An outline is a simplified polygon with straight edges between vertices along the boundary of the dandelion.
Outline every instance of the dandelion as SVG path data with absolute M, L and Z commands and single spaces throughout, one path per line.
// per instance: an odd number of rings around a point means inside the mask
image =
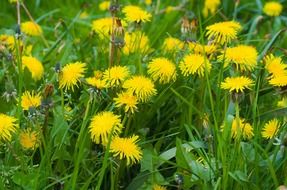
M 152 190 L 165 190 L 167 189 L 163 186 L 157 185 L 158 184 L 154 185 L 153 186 Z
M 59 88 L 68 90 L 72 89 L 72 91 L 74 90 L 74 86 L 78 86 L 77 83 L 79 83 L 81 77 L 84 77 L 84 73 L 86 69 L 86 64 L 81 62 L 76 62 L 74 63 L 70 63 L 64 66 L 59 76 Z
M 188 76 L 192 74 L 192 75 L 196 74 L 200 76 L 200 77 L 204 76 L 205 70 L 206 68 L 207 72 L 210 72 L 211 68 L 211 64 L 210 64 L 209 60 L 202 55 L 198 54 L 188 54 L 190 55 L 186 55 L 181 62 L 180 61 L 179 67 L 181 71 L 184 76 Z
M 24 110 L 28 110 L 33 107 L 34 108 L 36 108 L 41 105 L 41 97 L 39 93 L 37 94 L 34 93 L 34 91 L 30 92 L 29 91 L 25 91 L 22 96 L 21 99 L 21 105 L 23 109 Z
M 110 147 L 110 152 L 112 152 L 116 158 L 118 155 L 121 160 L 126 158 L 127 162 L 127 165 L 131 165 L 137 163 L 142 157 L 142 152 L 140 148 L 137 144 L 138 140 L 139 137 L 135 135 L 132 136 L 127 138 L 115 137 L 112 139 Z
M 12 133 L 15 133 L 18 126 L 15 122 L 17 121 L 17 119 L 11 116 L 9 116 L 5 114 L 0 113 L 0 140 L 6 141 L 10 141 L 12 137 Z
M 152 0 L 146 0 L 144 1 L 146 5 L 151 5 L 152 4 Z
M 214 51 L 215 53 L 217 49 L 216 45 L 212 44 L 208 45 L 203 45 L 198 43 L 190 42 L 189 45 L 189 49 L 195 54 L 209 55 L 214 53 Z
M 103 18 L 97 19 L 92 22 L 92 30 L 96 33 L 98 34 L 100 39 L 108 38 L 109 37 L 112 30 L 113 21 L 112 17 L 106 17 L 108 18 Z M 122 22 L 122 26 L 126 26 L 126 22 Z
M 117 86 L 119 85 L 129 76 L 130 72 L 127 66 L 113 66 L 105 71 L 103 75 L 103 80 L 106 81 L 107 84 L 111 86 Z
M 266 70 L 271 74 L 271 78 L 277 77 L 285 75 L 287 75 L 287 65 L 283 63 L 281 57 L 275 57 L 272 53 L 264 58 L 265 66 Z
M 110 1 L 104 1 L 99 4 L 99 8 L 102 12 L 103 11 L 109 10 L 110 5 Z
M 287 86 L 287 75 L 279 75 L 281 76 L 277 76 L 269 80 L 269 82 L 272 86 L 279 87 L 283 87 Z
M 239 125 L 238 127 L 238 122 L 236 118 L 234 118 L 232 124 L 231 134 L 233 138 L 238 138 L 242 136 L 245 139 L 251 139 L 254 135 L 252 126 L 243 119 L 239 118 Z
M 109 135 L 118 135 L 121 131 L 123 127 L 121 123 L 120 116 L 116 115 L 109 111 L 105 111 L 97 114 L 92 118 L 89 128 L 90 134 L 91 132 L 91 137 L 92 139 L 96 144 L 103 143 L 104 145 L 107 144 L 109 137 Z
M 3 45 L 4 45 L 11 50 L 13 50 L 15 47 L 15 40 L 13 36 L 11 35 L 7 35 L 3 34 L 5 35 L 0 35 L 0 44 Z M 21 42 L 20 42 L 21 44 L 23 43 Z
M 257 58 L 258 54 L 256 49 L 254 47 L 250 46 L 243 45 L 239 45 L 239 46 L 228 48 L 224 51 L 222 53 L 218 58 L 219 61 L 224 61 L 226 67 L 226 64 L 233 63 L 235 64 L 236 68 L 237 69 L 241 71 L 252 71 L 255 67 L 257 63 Z
M 226 90 L 230 90 L 228 91 L 231 92 L 235 91 L 237 93 L 242 92 L 246 89 L 251 89 L 251 86 L 253 86 L 253 82 L 252 80 L 248 78 L 243 76 L 238 76 L 240 77 L 227 77 L 221 84 L 221 88 Z
M 174 64 L 169 60 L 165 58 L 154 58 L 148 65 L 148 74 L 150 74 L 152 79 L 155 81 L 159 80 L 159 83 L 164 84 L 171 82 L 176 80 L 176 68 Z
M 32 36 L 40 36 L 42 34 L 42 30 L 40 26 L 38 24 L 31 21 L 26 21 L 28 22 L 23 22 L 21 25 L 21 31 L 26 34 Z
M 279 16 L 281 13 L 283 9 L 283 7 L 279 2 L 273 1 L 269 1 L 271 2 L 268 2 L 264 5 L 263 10 L 264 13 L 269 16 Z
M 169 37 L 165 39 L 162 47 L 164 51 L 169 52 L 176 50 L 182 49 L 184 47 L 184 43 L 178 39 L 177 38 Z
M 139 7 L 138 6 L 128 5 L 123 8 L 123 12 L 125 15 L 125 19 L 129 22 L 134 22 L 138 23 L 142 22 L 144 23 L 150 20 L 152 16 L 151 14 L 145 11 Z
M 32 149 L 32 150 L 36 148 L 39 144 L 39 136 L 37 132 L 35 131 L 30 130 L 32 129 L 25 129 L 20 132 L 20 142 L 21 146 L 25 149 Z
M 139 101 L 143 102 L 147 102 L 151 97 L 157 93 L 157 92 L 152 81 L 148 78 L 143 76 L 133 76 L 132 78 L 125 81 L 122 88 L 127 89 L 128 93 L 133 94 L 136 96 Z
M 241 26 L 238 22 L 232 21 L 225 21 L 227 22 L 222 22 L 216 23 L 207 27 L 207 31 L 206 35 L 208 38 L 208 40 L 211 40 L 215 42 L 213 43 L 219 44 L 223 44 L 228 43 L 237 38 L 237 35 L 240 30 L 241 30 Z
M 125 45 L 123 48 L 123 53 L 127 55 L 131 54 L 132 53 L 138 52 L 139 53 L 143 53 L 147 52 L 148 49 L 149 51 L 149 40 L 147 36 L 144 33 L 140 32 L 134 32 L 132 33 L 126 33 L 125 36 Z
M 88 77 L 90 78 L 86 78 L 86 82 L 93 87 L 100 90 L 106 88 L 107 86 L 105 81 L 97 78 L 95 77 Z
M 204 4 L 203 13 L 204 17 L 207 17 L 209 13 L 212 15 L 214 15 L 217 9 L 220 4 L 220 0 L 205 0 Z
M 113 99 L 115 102 L 115 106 L 119 108 L 120 107 L 124 107 L 124 110 L 126 113 L 130 111 L 133 114 L 137 109 L 138 100 L 137 100 L 136 96 L 133 95 L 127 92 L 123 92 L 119 94 L 118 93 L 118 97 Z
M 42 77 L 44 73 L 44 68 L 42 64 L 39 60 L 34 57 L 30 56 L 23 56 L 22 59 L 23 68 L 27 67 L 30 72 L 31 72 L 32 76 L 33 79 L 36 80 L 40 80 Z
M 278 120 L 276 119 L 272 119 L 274 120 L 271 120 L 265 124 L 263 129 L 262 130 L 261 135 L 262 133 L 263 138 L 270 139 L 274 137 L 277 133 L 280 126 L 280 124 Z

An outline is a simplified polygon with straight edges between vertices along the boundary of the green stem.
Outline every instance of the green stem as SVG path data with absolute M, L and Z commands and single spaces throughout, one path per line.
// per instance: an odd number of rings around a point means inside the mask
M 88 103 L 87 104 L 87 109 L 86 107 L 84 118 L 81 127 L 80 131 L 75 147 L 75 154 L 76 156 L 75 165 L 72 177 L 72 188 L 70 189 L 76 189 L 76 185 L 78 174 L 80 163 L 81 158 L 83 153 L 85 142 L 84 134 L 85 135 L 84 131 L 85 131 L 88 120 L 88 117 L 90 108 L 90 104 L 92 100 L 93 99 L 89 99 Z M 78 149 L 79 147 L 79 151 Z

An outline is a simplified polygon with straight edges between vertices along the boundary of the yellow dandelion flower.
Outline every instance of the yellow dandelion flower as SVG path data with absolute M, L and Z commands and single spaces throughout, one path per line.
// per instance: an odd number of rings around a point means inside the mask
M 237 77 L 227 77 L 221 84 L 221 88 L 227 90 L 229 90 L 229 92 L 236 91 L 236 93 L 245 91 L 243 90 L 246 89 L 251 89 L 251 86 L 253 86 L 253 81 L 247 77 L 241 76 Z
M 284 64 L 282 61 L 281 57 L 275 57 L 272 53 L 264 58 L 265 66 L 266 70 L 271 74 L 271 78 L 280 76 L 285 75 L 287 75 L 287 64 Z
M 274 120 L 271 120 L 263 126 L 265 127 L 263 128 L 261 133 L 263 138 L 270 139 L 276 136 L 277 133 L 279 129 L 280 125 L 279 121 L 276 119 L 272 119 Z
M 287 86 L 287 75 L 279 75 L 281 76 L 277 76 L 269 80 L 269 82 L 272 86 L 279 87 L 283 87 Z
M 11 50 L 13 50 L 15 47 L 15 40 L 13 36 L 12 35 L 8 35 L 2 34 L 4 35 L 0 35 L 0 44 L 5 46 Z M 22 45 L 22 41 L 21 44 L 19 45 Z
M 36 148 L 37 146 L 38 148 L 39 142 L 39 136 L 37 132 L 35 131 L 30 130 L 32 129 L 25 129 L 20 132 L 20 142 L 21 146 L 25 149 L 32 149 L 32 150 Z
M 212 15 L 214 15 L 220 4 L 220 0 L 205 0 L 204 4 L 203 13 L 204 17 L 207 17 L 209 13 Z
M 115 137 L 112 139 L 110 147 L 110 153 L 111 151 L 116 158 L 118 155 L 121 160 L 126 158 L 127 162 L 127 165 L 129 165 L 137 163 L 142 157 L 142 152 L 140 148 L 137 144 L 138 140 L 139 141 L 138 136 L 134 135 L 132 136 L 127 138 Z
M 0 113 L 0 141 L 10 141 L 12 137 L 12 133 L 15 133 L 17 128 L 18 128 L 18 126 L 15 122 L 18 120 L 16 118 L 9 116 L 5 114 Z
M 40 36 L 42 33 L 42 29 L 38 24 L 31 21 L 26 21 L 28 22 L 23 22 L 21 25 L 21 31 L 26 34 L 32 36 Z
M 22 59 L 23 68 L 27 67 L 30 72 L 31 72 L 32 76 L 33 79 L 36 80 L 40 80 L 43 76 L 44 72 L 44 68 L 42 64 L 39 60 L 34 57 L 30 56 L 23 56 Z
M 271 2 L 268 2 L 264 5 L 263 10 L 264 13 L 269 16 L 279 16 L 281 13 L 283 9 L 283 7 L 279 2 L 273 1 L 269 1 Z
M 97 19 L 92 22 L 92 30 L 96 33 L 98 34 L 100 39 L 108 38 L 110 35 L 112 29 L 113 21 L 112 17 L 107 17 L 105 18 L 101 18 Z M 122 26 L 125 27 L 127 25 L 126 22 L 122 21 Z
M 144 33 L 140 32 L 135 32 L 131 33 L 126 33 L 125 36 L 125 45 L 123 48 L 123 53 L 127 55 L 133 53 L 137 52 L 140 53 L 146 53 L 149 49 L 149 40 L 147 36 Z
M 117 95 L 119 96 L 113 99 L 115 102 L 115 106 L 119 108 L 120 107 L 124 107 L 124 110 L 126 113 L 130 111 L 133 114 L 137 109 L 138 100 L 137 100 L 136 96 L 133 95 L 127 92 L 123 92 Z
M 157 185 L 153 185 L 153 189 L 151 190 L 168 190 L 163 186 L 162 186 L 155 184 Z
M 201 77 L 203 77 L 205 72 L 205 68 L 207 71 L 208 72 L 210 72 L 211 68 L 211 64 L 208 59 L 203 56 L 204 55 L 196 54 L 188 54 L 190 55 L 186 55 L 181 62 L 180 61 L 179 67 L 181 71 L 184 76 L 194 75 L 196 74 L 200 76 Z
M 160 57 L 162 58 L 156 58 L 151 61 L 148 65 L 148 74 L 150 74 L 152 79 L 155 81 L 159 80 L 159 83 L 164 84 L 171 82 L 176 80 L 176 66 L 171 61 L 166 58 Z
M 25 91 L 22 96 L 21 99 L 21 105 L 24 111 L 25 110 L 30 110 L 28 109 L 32 107 L 35 108 L 41 105 L 41 95 L 39 93 L 37 94 L 34 93 L 34 91 L 30 92 L 29 91 Z
M 99 4 L 99 8 L 102 12 L 103 11 L 109 10 L 110 6 L 110 1 L 104 1 Z
M 151 5 L 152 4 L 152 0 L 145 0 L 145 4 L 147 5 Z
M 287 98 L 283 97 L 282 100 L 278 101 L 277 106 L 281 108 L 287 107 Z
M 239 118 L 239 128 L 238 125 L 237 120 L 238 119 L 234 118 L 232 123 L 232 127 L 231 132 L 233 138 L 238 138 L 242 136 L 245 139 L 251 139 L 254 135 L 252 126 L 243 119 Z
M 90 78 L 86 78 L 86 82 L 93 87 L 101 90 L 102 89 L 106 88 L 107 86 L 105 81 L 97 78 L 95 77 L 88 77 Z
M 213 44 L 207 45 L 203 45 L 198 43 L 190 42 L 189 45 L 189 49 L 195 54 L 204 54 L 209 55 L 215 53 L 217 49 L 217 46 Z
M 138 100 L 142 102 L 147 102 L 154 94 L 155 96 L 157 92 L 152 81 L 148 78 L 143 76 L 133 76 L 132 78 L 125 81 L 123 85 L 123 88 L 127 89 L 128 93 L 133 94 L 136 96 Z
M 89 128 L 89 132 L 90 130 L 92 140 L 97 144 L 102 143 L 105 145 L 106 144 L 107 144 L 109 137 L 109 135 L 117 135 L 121 132 L 123 127 L 121 123 L 120 116 L 116 115 L 109 111 L 105 111 L 97 114 L 91 119 L 91 122 Z
M 234 63 L 237 69 L 241 71 L 252 71 L 255 67 L 257 63 L 257 58 L 258 54 L 256 49 L 254 47 L 250 46 L 242 45 L 237 45 L 239 46 L 228 48 L 222 52 L 222 54 L 218 56 L 218 60 L 220 61 L 224 61 L 226 67 L 228 65 L 226 64 Z
M 152 16 L 151 14 L 145 11 L 141 8 L 137 6 L 132 5 L 128 5 L 123 8 L 123 12 L 125 15 L 125 19 L 129 22 L 135 22 L 137 23 L 150 21 L 150 20 Z
M 177 38 L 169 37 L 165 39 L 162 47 L 164 51 L 169 52 L 181 49 L 184 47 L 184 43 L 178 39 Z
M 237 35 L 240 30 L 241 30 L 241 26 L 238 22 L 232 21 L 225 21 L 227 22 L 222 22 L 216 23 L 207 27 L 207 31 L 206 35 L 208 38 L 208 40 L 212 40 L 217 44 L 223 44 L 228 43 L 237 38 Z
M 86 69 L 86 64 L 81 62 L 77 62 L 73 63 L 70 63 L 64 66 L 59 76 L 59 88 L 65 89 L 68 90 L 72 89 L 72 91 L 74 90 L 74 86 L 78 86 L 77 83 L 79 83 L 81 77 L 84 77 L 84 73 Z
M 130 72 L 128 67 L 126 66 L 113 66 L 105 71 L 103 75 L 103 80 L 106 81 L 107 84 L 112 87 L 114 86 L 118 86 L 119 85 L 129 76 Z

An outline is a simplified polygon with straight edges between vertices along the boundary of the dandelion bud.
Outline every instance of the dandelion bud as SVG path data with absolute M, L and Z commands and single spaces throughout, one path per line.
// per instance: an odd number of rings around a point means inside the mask
M 191 31 L 191 27 L 189 21 L 187 17 L 183 17 L 181 27 L 181 32 L 184 36 L 185 35 Z
M 58 64 L 57 62 L 54 68 L 56 73 L 60 73 L 61 71 L 61 65 L 59 61 Z
M 174 175 L 175 182 L 179 185 L 182 185 L 184 182 L 183 176 L 182 175 L 177 173 L 177 174 Z
M 125 34 L 124 29 L 121 23 L 121 20 L 120 19 L 116 19 L 116 25 L 114 29 L 114 40 L 115 46 L 119 47 L 119 48 L 123 47 L 125 43 L 124 38 Z
M 111 4 L 109 8 L 109 11 L 112 13 L 110 14 L 114 14 L 119 11 L 119 6 L 116 4 Z

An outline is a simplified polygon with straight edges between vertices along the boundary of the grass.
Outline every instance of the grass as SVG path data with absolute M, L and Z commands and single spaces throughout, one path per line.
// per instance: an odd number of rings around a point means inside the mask
M 119 0 L 120 10 L 114 14 L 123 21 L 125 17 L 121 10 L 125 5 L 135 4 L 153 15 L 149 22 L 137 24 L 133 23 L 123 24 L 125 33 L 136 31 L 143 32 L 130 44 L 124 44 L 136 47 L 133 53 L 126 54 L 124 48 L 119 48 L 110 42 L 110 35 L 118 35 L 112 32 L 102 35 L 92 30 L 92 21 L 112 15 L 109 10 L 100 10 L 99 5 L 102 1 L 62 0 L 23 2 L 20 9 L 21 23 L 33 20 L 40 25 L 43 31 L 42 35 L 32 37 L 23 33 L 18 40 L 15 30 L 17 26 L 17 4 L 2 0 L 1 9 L 0 35 L 13 35 L 14 46 L 9 48 L 4 39 L 0 37 L 0 112 L 16 118 L 19 126 L 12 134 L 12 138 L 6 142 L 3 138 L 5 123 L 0 121 L 0 153 L 0 189 L 82 189 L 110 189 L 115 190 L 156 189 L 154 185 L 160 185 L 165 189 L 273 189 L 287 187 L 286 126 L 287 104 L 278 107 L 278 102 L 286 96 L 286 86 L 277 87 L 270 84 L 270 70 L 266 69 L 264 58 L 271 53 L 282 58 L 282 64 L 286 65 L 286 6 L 287 0 L 282 0 L 283 10 L 280 16 L 271 17 L 262 11 L 266 1 L 260 0 L 252 1 L 242 0 L 237 4 L 232 1 L 222 0 L 214 13 L 205 17 L 202 13 L 204 2 L 191 0 L 171 1 L 153 0 L 150 6 L 145 1 Z M 103 72 L 115 65 L 126 66 L 130 72 L 130 76 L 143 75 L 152 80 L 157 93 L 146 102 L 139 102 L 135 113 L 127 112 L 116 106 L 114 98 L 124 90 L 124 80 L 116 87 L 97 88 L 88 84 L 87 78 L 93 76 L 95 70 Z M 139 136 L 138 146 L 143 156 L 135 163 L 127 166 L 127 160 L 118 156 L 111 152 L 115 126 L 112 127 L 107 143 L 95 143 L 91 137 L 90 128 L 91 118 L 103 111 L 110 111 L 119 116 L 124 127 L 119 136 L 124 137 Z M 204 76 L 200 77 L 198 72 L 184 77 L 180 67 L 183 57 L 194 52 L 188 47 L 192 40 L 201 44 L 214 43 L 206 38 L 207 26 L 218 22 L 237 20 L 243 26 L 236 39 L 222 45 L 217 45 L 216 50 L 209 55 L 205 46 L 201 53 L 204 58 Z M 251 71 L 240 71 L 232 64 L 226 65 L 216 57 L 222 54 L 226 57 L 226 48 L 232 47 L 243 44 L 256 48 L 258 53 L 256 67 Z M 147 71 L 149 62 L 156 57 L 166 57 L 176 65 L 176 80 L 163 84 L 153 80 Z M 74 91 L 59 88 L 64 66 L 78 61 L 86 63 L 85 73 L 74 87 Z M 226 77 L 241 75 L 251 78 L 254 82 L 253 86 L 241 93 L 228 92 L 220 86 Z M 35 57 L 43 64 L 44 74 L 39 81 L 33 79 L 29 67 L 24 69 L 21 56 L 25 54 Z M 22 110 L 23 92 L 33 90 L 42 96 L 38 105 L 31 106 L 29 110 Z M 236 129 L 239 138 L 234 138 L 232 126 L 241 124 L 239 118 L 243 118 L 252 126 L 253 134 L 252 138 L 243 138 L 243 131 Z M 25 148 L 21 134 L 25 128 L 37 132 L 37 146 Z M 262 136 L 263 127 L 272 119 L 278 119 L 279 125 L 277 133 L 268 140 Z M 172 47 L 174 51 L 165 51 L 163 45 L 164 40 L 169 37 L 175 37 L 183 43 L 182 47 Z M 188 33 L 182 33 L 184 18 L 195 25 Z M 148 50 L 144 51 L 137 43 L 139 39 L 143 40 L 145 34 L 148 38 Z M 32 45 L 31 53 L 27 53 L 25 47 Z M 211 64 L 211 70 L 206 69 L 209 60 Z M 33 142 L 30 136 L 26 142 Z M 83 13 L 87 13 L 87 17 L 83 18 Z

